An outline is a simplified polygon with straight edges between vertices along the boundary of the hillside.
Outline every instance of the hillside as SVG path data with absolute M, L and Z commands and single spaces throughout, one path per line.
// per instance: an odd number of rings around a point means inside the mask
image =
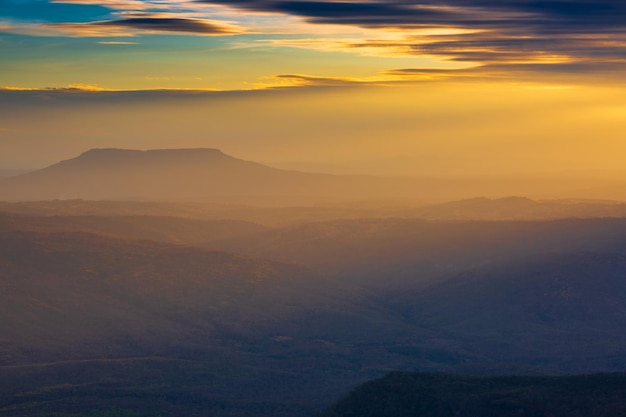
M 369 382 L 359 387 L 321 415 L 321 417 L 437 417 L 464 416 L 506 417 L 517 416 L 540 417 L 616 417 L 626 415 L 626 377 L 625 373 L 548 377 L 519 377 L 513 376 L 491 377 L 480 377 L 445 374 L 411 373 L 394 372 L 380 379 Z
M 616 329 L 626 325 L 626 279 L 626 247 L 614 246 L 614 252 L 590 252 L 544 253 L 512 261 L 498 262 L 475 268 L 440 281 L 423 290 L 393 294 L 388 292 L 378 301 L 407 323 L 418 323 L 425 328 L 434 329 L 440 334 L 440 358 L 451 366 L 462 368 L 471 363 L 488 365 L 514 365 L 574 372 L 588 372 L 626 369 L 626 356 L 623 351 L 626 337 Z
M 280 228 L 271 228 L 247 235 L 210 243 L 211 247 L 258 257 L 296 263 L 335 275 L 352 276 L 361 284 L 377 285 L 384 289 L 395 286 L 404 289 L 426 279 L 450 275 L 482 264 L 517 258 L 548 251 L 607 250 L 617 243 L 626 241 L 626 219 L 569 219 L 546 221 L 463 221 L 449 222 L 396 218 L 368 218 L 302 223 Z
M 10 202 L 0 201 L 0 213 L 39 216 L 130 216 L 179 217 L 191 219 L 218 220 L 238 220 L 256 223 L 270 227 L 292 226 L 299 223 L 378 218 L 418 219 L 441 222 L 496 221 L 524 220 L 529 221 L 581 218 L 626 218 L 626 203 L 608 200 L 574 200 L 570 199 L 536 200 L 520 197 L 507 197 L 492 199 L 482 197 L 448 202 L 432 205 L 424 205 L 410 199 L 357 201 L 350 203 L 295 205 L 277 207 L 222 203 L 178 201 L 152 201 L 92 200 L 76 199 Z
M 565 218 L 626 217 L 626 204 L 619 201 L 584 199 L 565 199 L 535 200 L 524 197 L 516 197 L 512 196 L 492 199 L 483 197 L 448 202 L 416 208 L 413 212 L 413 216 L 430 220 L 447 221 L 486 220 L 494 221 L 511 220 L 543 220 Z
M 147 240 L 170 243 L 195 244 L 206 244 L 212 241 L 233 238 L 266 230 L 261 226 L 251 222 L 236 220 L 209 220 L 182 218 L 181 217 L 137 215 L 131 216 L 114 215 L 100 216 L 91 215 L 87 216 L 31 216 L 0 213 L 0 232 L 9 231 L 58 232 L 84 232 L 140 240 Z
M 255 209 L 248 207 L 221 212 L 225 219 L 198 219 L 181 217 L 146 215 L 55 215 L 40 216 L 9 214 L 0 214 L 0 231 L 67 232 L 84 232 L 129 239 L 138 239 L 191 245 L 261 258 L 302 265 L 330 276 L 351 276 L 361 284 L 383 285 L 387 287 L 396 283 L 405 289 L 414 282 L 455 273 L 484 263 L 517 258 L 547 251 L 596 250 L 603 251 L 617 243 L 626 241 L 626 220 L 616 218 L 600 219 L 567 219 L 536 222 L 524 221 L 459 221 L 449 222 L 404 218 L 368 218 L 298 223 L 282 227 L 265 227 L 247 221 L 227 219 L 229 215 L 235 218 L 245 213 L 254 218 L 254 212 L 260 217 L 280 209 Z M 113 205 L 112 213 L 127 205 L 115 202 L 103 202 L 97 206 L 102 214 L 106 206 Z M 49 203 L 43 201 L 39 206 L 45 211 Z M 77 201 L 80 207 L 92 207 Z M 129 213 L 135 205 L 129 204 Z M 304 207 L 302 216 L 307 215 Z M 25 207 L 20 203 L 15 207 Z
M 113 415 L 152 416 L 156 410 L 169 416 L 220 415 L 230 417 L 255 416 L 261 411 L 268 415 L 290 417 L 311 415 L 327 399 L 372 375 L 362 364 L 378 356 L 377 339 L 401 330 L 402 326 L 390 326 L 380 314 L 346 301 L 328 279 L 297 266 L 187 246 L 115 238 L 79 232 L 8 231 L 0 234 L 0 414 L 4 416 L 92 416 Z M 366 352 L 356 353 L 367 345 Z
M 602 372 L 626 370 L 625 335 L 626 220 L 617 218 L 538 221 L 431 221 L 396 218 L 369 218 L 297 223 L 282 227 L 265 227 L 239 220 L 127 215 L 153 206 L 147 203 L 93 202 L 76 201 L 16 204 L 50 214 L 68 210 L 65 216 L 0 215 L 0 415 L 48 417 L 107 416 L 178 416 L 219 415 L 225 417 L 309 417 L 358 384 L 394 370 L 409 370 L 488 373 Z M 74 210 L 91 210 L 92 215 L 66 215 Z M 154 210 L 173 208 L 165 203 Z
M 197 248 L 108 238 L 82 233 L 60 233 L 9 232 L 0 234 L 0 360 L 4 365 L 46 361 L 105 357 L 127 354 L 151 354 L 208 338 L 221 339 L 219 328 L 227 328 L 230 333 L 246 329 L 260 329 L 271 320 L 285 318 L 311 306 L 328 304 L 328 296 L 313 287 L 312 275 L 302 268 Z M 292 299 L 299 299 L 299 304 L 292 304 Z

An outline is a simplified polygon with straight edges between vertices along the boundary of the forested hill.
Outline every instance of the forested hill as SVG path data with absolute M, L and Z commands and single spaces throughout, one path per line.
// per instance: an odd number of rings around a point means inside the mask
M 393 372 L 384 377 L 362 385 L 325 412 L 319 417 L 451 417 L 455 416 L 508 417 L 514 416 L 535 417 L 614 417 L 626 416 L 626 373 L 620 373 L 568 376 L 497 376 L 485 377 L 430 373 L 411 373 Z

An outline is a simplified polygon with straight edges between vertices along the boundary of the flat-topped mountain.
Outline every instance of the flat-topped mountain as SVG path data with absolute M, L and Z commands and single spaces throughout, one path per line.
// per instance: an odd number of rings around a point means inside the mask
M 79 198 L 92 199 L 124 199 L 183 200 L 232 199 L 238 196 L 258 196 L 289 195 L 324 180 L 330 176 L 308 174 L 279 170 L 256 163 L 233 158 L 216 149 L 164 149 L 143 151 L 119 149 L 92 149 L 76 157 L 30 173 L 5 179 L 0 184 L 0 198 L 8 200 L 33 200 Z

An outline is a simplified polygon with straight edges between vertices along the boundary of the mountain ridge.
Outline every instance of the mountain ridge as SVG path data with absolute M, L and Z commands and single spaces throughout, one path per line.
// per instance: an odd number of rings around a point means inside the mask
M 217 200 L 244 195 L 278 195 L 283 190 L 287 195 L 306 188 L 303 183 L 325 180 L 326 176 L 281 170 L 230 156 L 214 148 L 134 150 L 114 148 L 93 148 L 74 158 L 67 159 L 39 170 L 0 180 L 0 198 L 19 201 L 77 198 L 96 199 L 166 200 Z
M 215 148 L 181 148 L 141 150 L 117 148 L 92 148 L 82 153 L 75 157 L 63 160 L 51 165 L 23 175 L 35 174 L 39 175 L 43 172 L 53 170 L 66 169 L 69 167 L 81 167 L 85 164 L 110 164 L 114 163 L 121 164 L 135 164 L 158 163 L 168 162 L 167 158 L 171 158 L 169 162 L 204 163 L 240 163 L 253 164 L 259 166 L 263 165 L 243 160 L 227 155 L 220 150 Z
M 425 417 L 469 416 L 480 415 L 495 417 L 523 416 L 536 417 L 542 416 L 565 417 L 577 416 L 604 417 L 623 416 L 626 409 L 625 394 L 626 373 L 619 373 L 561 376 L 498 376 L 480 377 L 455 374 L 392 372 L 384 377 L 363 384 L 319 416 L 322 417 L 413 417 L 418 415 Z

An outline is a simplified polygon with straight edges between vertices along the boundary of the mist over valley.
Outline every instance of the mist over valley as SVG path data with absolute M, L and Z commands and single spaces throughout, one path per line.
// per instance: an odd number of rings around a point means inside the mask
M 581 196 L 558 199 L 523 196 L 521 182 L 510 184 L 515 196 L 499 194 L 492 183 L 469 183 L 317 174 L 280 170 L 229 156 L 212 149 L 138 151 L 97 149 L 44 169 L 0 179 L 0 414 L 8 416 L 150 416 L 154 415 L 289 416 L 340 415 L 330 405 L 362 383 L 393 371 L 483 375 L 568 375 L 626 371 L 626 280 L 626 202 Z M 483 379 L 470 379 L 480 387 Z

